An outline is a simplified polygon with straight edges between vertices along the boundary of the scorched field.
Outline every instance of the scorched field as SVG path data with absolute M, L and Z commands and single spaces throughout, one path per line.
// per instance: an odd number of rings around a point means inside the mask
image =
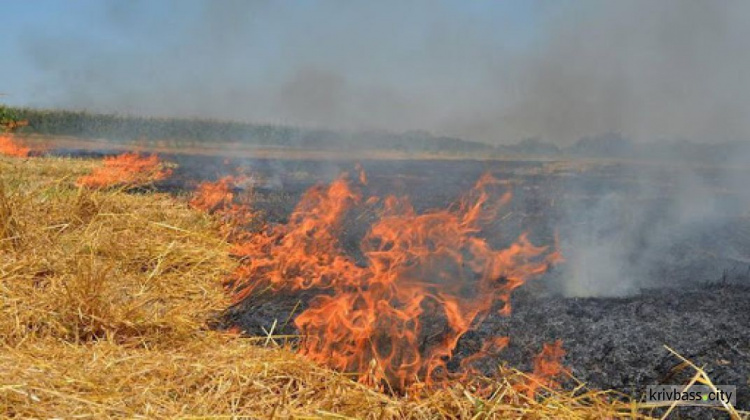
M 3 301 L 0 408 L 9 417 L 89 416 L 149 417 L 511 418 L 644 418 L 669 414 L 688 417 L 747 416 L 750 402 L 750 210 L 741 189 L 748 169 L 676 166 L 632 161 L 559 160 L 315 159 L 268 159 L 170 153 L 157 155 L 69 149 L 34 150 L 5 135 L 0 148 L 0 268 Z M 737 385 L 737 407 L 675 409 L 642 402 L 645 386 L 693 381 Z

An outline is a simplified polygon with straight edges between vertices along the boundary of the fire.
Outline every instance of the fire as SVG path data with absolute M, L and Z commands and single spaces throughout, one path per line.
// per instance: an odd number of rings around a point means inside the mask
M 195 208 L 207 212 L 215 212 L 225 208 L 231 205 L 234 199 L 234 194 L 232 191 L 236 183 L 235 177 L 227 176 L 215 182 L 203 182 L 199 184 L 190 201 L 190 205 Z
M 512 198 L 506 184 L 486 174 L 465 197 L 446 210 L 434 210 L 418 215 L 407 198 L 390 196 L 383 199 L 364 198 L 345 175 L 326 186 L 316 186 L 305 193 L 287 224 L 273 226 L 263 232 L 245 237 L 233 247 L 243 263 L 235 274 L 233 284 L 238 302 L 260 288 L 281 292 L 315 290 L 320 292 L 294 322 L 304 337 L 299 351 L 311 359 L 342 371 L 359 373 L 361 382 L 403 390 L 420 380 L 428 384 L 440 383 L 450 376 L 447 366 L 459 340 L 466 332 L 480 324 L 491 311 L 509 314 L 511 292 L 528 280 L 545 272 L 550 264 L 560 260 L 559 254 L 545 247 L 533 246 L 525 233 L 507 248 L 495 249 L 480 235 L 484 224 L 496 219 L 496 215 Z M 374 222 L 360 244 L 362 258 L 358 260 L 347 251 L 340 241 L 345 219 L 353 208 L 363 206 L 378 207 L 379 219 Z M 485 352 L 498 351 L 508 344 L 502 337 L 485 344 Z M 360 171 L 360 184 L 367 182 L 364 172 Z
M 356 266 L 352 260 L 344 254 L 338 242 L 338 238 L 344 216 L 350 207 L 361 200 L 361 196 L 350 189 L 344 178 L 335 181 L 328 187 L 317 186 L 307 191 L 294 211 L 288 224 L 274 226 L 271 230 L 252 235 L 235 244 L 233 252 L 243 258 L 244 264 L 240 266 L 235 274 L 237 293 L 236 300 L 240 301 L 249 295 L 254 288 L 264 283 L 270 284 L 276 290 L 284 289 L 293 291 L 314 288 L 326 288 L 343 281 L 337 277 L 349 276 L 363 269 Z
M 136 186 L 149 184 L 153 182 L 165 179 L 171 175 L 171 170 L 165 168 L 163 164 L 156 155 L 142 156 L 136 153 L 126 153 L 112 157 L 105 157 L 103 166 L 95 169 L 90 175 L 82 176 L 77 180 L 77 184 L 84 186 L 95 188 L 100 188 L 118 185 Z
M 529 377 L 529 382 L 519 385 L 519 390 L 525 390 L 529 398 L 533 398 L 540 387 L 557 388 L 559 385 L 555 379 L 566 372 L 561 362 L 565 354 L 565 350 L 562 347 L 562 341 L 558 340 L 553 343 L 545 343 L 541 352 L 533 359 L 533 372 Z
M 487 340 L 483 343 L 482 348 L 477 352 L 468 357 L 464 358 L 461 362 L 461 367 L 465 370 L 463 371 L 474 373 L 474 369 L 470 366 L 473 362 L 487 357 L 496 356 L 509 345 L 510 339 L 509 337 L 494 337 L 494 338 Z
M 3 155 L 19 157 L 29 157 L 31 150 L 30 148 L 20 146 L 14 142 L 11 135 L 4 134 L 0 134 L 0 155 Z
M 234 192 L 242 184 L 249 180 L 244 176 L 226 176 L 214 182 L 203 182 L 198 185 L 189 203 L 193 208 L 218 215 L 222 221 L 226 232 L 231 235 L 230 240 L 237 241 L 252 235 L 252 232 L 245 231 L 254 220 L 256 216 L 250 204 L 251 200 L 249 191 L 239 195 Z

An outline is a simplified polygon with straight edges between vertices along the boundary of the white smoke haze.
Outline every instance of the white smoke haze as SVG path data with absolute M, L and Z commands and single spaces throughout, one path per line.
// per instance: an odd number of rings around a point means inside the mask
M 575 2 L 575 7 L 561 8 L 560 13 L 548 21 L 550 36 L 542 41 L 533 56 L 524 63 L 526 69 L 521 85 L 524 89 L 504 121 L 529 135 L 570 140 L 596 133 L 617 132 L 642 141 L 683 138 L 704 142 L 747 139 L 750 104 L 747 100 L 750 54 L 744 44 L 750 33 L 750 3 L 742 1 L 711 2 L 688 0 L 680 1 Z
M 627 296 L 652 287 L 677 287 L 692 283 L 747 279 L 750 272 L 750 189 L 747 185 L 750 167 L 739 168 L 728 164 L 721 167 L 703 168 L 681 164 L 658 169 L 636 165 L 617 173 L 619 180 L 632 181 L 630 188 L 611 192 L 582 201 L 570 200 L 565 207 L 560 229 L 562 251 L 566 258 L 559 284 L 560 291 L 566 295 L 579 297 L 600 296 Z M 750 153 L 745 152 L 739 159 L 750 159 Z M 567 187 L 574 192 L 578 187 L 573 183 Z
M 535 18 L 523 22 L 501 7 L 416 1 L 352 2 L 331 1 L 309 2 L 183 1 L 108 1 L 91 3 L 91 25 L 108 27 L 116 36 L 115 41 L 86 37 L 86 28 L 60 28 L 53 32 L 31 28 L 21 38 L 38 94 L 24 104 L 171 116 L 202 116 L 228 119 L 361 129 L 422 130 L 495 144 L 506 144 L 532 137 L 559 144 L 569 144 L 584 136 L 613 131 L 643 142 L 677 139 L 712 142 L 746 139 L 750 128 L 750 54 L 745 41 L 750 38 L 750 2 L 737 0 L 715 2 L 691 0 L 645 1 L 515 2 L 505 8 L 527 9 Z

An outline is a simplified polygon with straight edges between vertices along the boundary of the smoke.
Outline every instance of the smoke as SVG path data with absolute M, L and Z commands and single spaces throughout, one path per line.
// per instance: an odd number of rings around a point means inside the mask
M 525 65 L 524 90 L 505 120 L 521 133 L 552 139 L 575 139 L 590 133 L 618 132 L 632 138 L 648 141 L 682 138 L 705 142 L 747 139 L 750 110 L 748 77 L 750 54 L 743 45 L 750 33 L 750 4 L 742 1 L 711 2 L 689 1 L 667 1 L 589 2 L 577 3 L 576 16 L 569 7 L 550 19 L 550 36 L 543 40 L 537 51 Z
M 513 143 L 531 136 L 559 144 L 569 144 L 583 136 L 613 131 L 644 142 L 680 138 L 709 142 L 745 139 L 750 129 L 750 54 L 744 42 L 750 38 L 750 4 L 743 1 L 706 2 L 693 0 L 608 2 L 597 1 L 488 3 L 468 5 L 464 2 L 265 2 L 188 0 L 176 2 L 81 2 L 63 12 L 76 15 L 77 25 L 40 20 L 29 24 L 17 40 L 23 47 L 22 65 L 34 87 L 27 92 L 14 92 L 13 101 L 31 105 L 68 107 L 168 116 L 197 116 L 354 129 L 423 130 L 496 144 Z
M 683 287 L 692 283 L 750 281 L 750 189 L 746 185 L 750 170 L 745 163 L 750 162 L 750 144 L 721 166 L 691 166 L 684 163 L 662 166 L 646 164 L 604 165 L 592 170 L 588 180 L 570 180 L 565 187 L 569 195 L 563 206 L 559 225 L 562 251 L 566 258 L 557 286 L 562 293 L 571 296 L 626 296 L 652 287 Z M 745 162 L 742 166 L 733 164 Z

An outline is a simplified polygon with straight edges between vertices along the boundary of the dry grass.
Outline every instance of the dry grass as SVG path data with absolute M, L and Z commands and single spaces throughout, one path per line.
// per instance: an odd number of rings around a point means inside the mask
M 157 344 L 184 337 L 203 327 L 209 315 L 227 304 L 219 280 L 232 266 L 222 242 L 217 238 L 211 221 L 174 203 L 167 197 L 125 194 L 117 191 L 94 191 L 73 187 L 73 175 L 92 164 L 54 159 L 32 160 L 25 161 L 5 160 L 0 163 L 0 203 L 2 250 L 0 277 L 3 296 L 0 332 L 6 344 L 13 345 L 32 336 L 53 337 L 73 342 L 82 342 L 103 338 L 119 342 L 140 342 L 144 340 Z
M 0 366 L 7 378 L 0 387 L 5 413 L 23 416 L 44 417 L 52 416 L 139 417 L 150 418 L 244 416 L 252 418 L 406 418 L 423 419 L 446 418 L 600 418 L 614 414 L 617 407 L 620 413 L 612 417 L 626 417 L 625 408 L 603 403 L 605 399 L 592 399 L 590 395 L 580 400 L 555 397 L 532 403 L 520 394 L 513 394 L 511 387 L 500 387 L 492 398 L 479 399 L 460 387 L 445 389 L 417 399 L 397 399 L 370 390 L 341 375 L 316 366 L 283 349 L 267 349 L 245 340 L 209 333 L 195 338 L 182 346 L 156 349 L 126 347 L 107 341 L 78 345 L 37 340 L 0 353 Z
M 213 220 L 166 196 L 155 194 L 133 195 L 117 190 L 97 191 L 75 187 L 76 178 L 91 171 L 97 162 L 52 158 L 20 160 L 0 157 L 0 366 L 0 417 L 173 418 L 179 417 L 320 418 L 603 418 L 641 417 L 635 405 L 616 401 L 611 394 L 590 392 L 565 393 L 543 392 L 547 396 L 530 399 L 511 385 L 523 379 L 517 371 L 503 371 L 503 381 L 492 382 L 483 398 L 460 385 L 408 397 L 391 397 L 359 385 L 345 376 L 309 363 L 271 338 L 259 341 L 210 330 L 206 325 L 229 303 L 220 283 L 235 266 Z

